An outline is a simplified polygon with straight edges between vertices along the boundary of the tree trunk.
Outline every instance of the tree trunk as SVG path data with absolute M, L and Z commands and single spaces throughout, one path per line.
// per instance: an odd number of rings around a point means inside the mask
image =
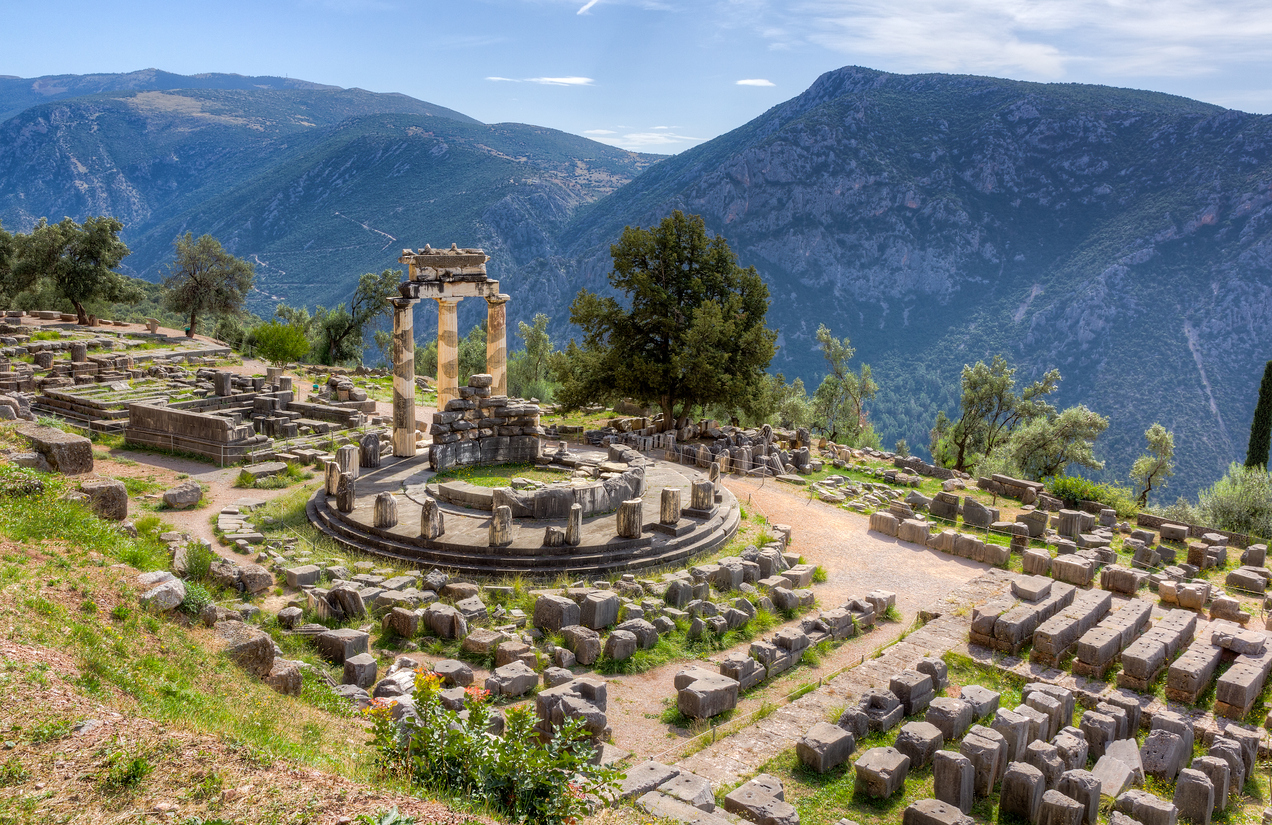
M 675 429 L 676 420 L 674 414 L 673 405 L 671 397 L 665 395 L 660 398 L 660 404 L 663 414 L 663 422 L 660 431 L 664 432 Z
M 88 326 L 88 317 L 84 307 L 78 300 L 73 300 L 72 302 L 77 314 L 77 323 L 84 326 Z
M 189 326 L 186 332 L 186 336 L 192 339 L 195 335 L 195 331 L 197 322 L 197 311 L 191 311 Z

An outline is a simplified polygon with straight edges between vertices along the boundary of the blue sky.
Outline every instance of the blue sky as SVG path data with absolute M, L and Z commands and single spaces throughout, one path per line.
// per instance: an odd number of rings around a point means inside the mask
M 210 71 L 297 77 L 335 85 L 401 93 L 453 108 L 487 122 L 518 121 L 553 127 L 632 149 L 670 154 L 722 134 L 807 88 L 822 72 L 852 64 L 901 73 L 950 72 L 1049 82 L 1097 83 L 1170 92 L 1252 112 L 1272 113 L 1272 4 L 1264 0 L 703 0 L 258 0 L 131 2 L 107 5 L 94 0 L 43 0 L 38 3 L 9 4 L 0 73 L 28 77 L 63 73 L 123 72 L 152 67 L 184 74 Z

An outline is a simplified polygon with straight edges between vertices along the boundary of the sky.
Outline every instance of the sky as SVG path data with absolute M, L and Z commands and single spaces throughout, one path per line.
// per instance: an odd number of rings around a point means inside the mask
M 674 154 L 724 133 L 803 91 L 822 73 L 850 64 L 901 73 L 948 72 L 1044 82 L 1091 83 L 1168 92 L 1258 114 L 1272 112 L 1272 6 L 1268 0 L 683 0 L 203 0 L 145 0 L 106 4 L 96 0 L 45 0 L 7 5 L 0 73 L 24 77 L 160 69 L 181 74 L 208 72 L 287 76 L 333 85 L 405 94 L 462 112 L 485 122 L 522 122 L 551 127 L 636 151 Z

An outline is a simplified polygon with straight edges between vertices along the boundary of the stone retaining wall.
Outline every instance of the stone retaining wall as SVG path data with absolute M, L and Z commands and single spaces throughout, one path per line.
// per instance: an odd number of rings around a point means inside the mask
M 1207 533 L 1215 533 L 1225 536 L 1229 541 L 1230 546 L 1244 549 L 1255 541 L 1248 535 L 1205 526 L 1195 525 L 1141 512 L 1136 515 L 1136 522 L 1139 527 L 1159 531 L 1162 524 L 1179 524 L 1188 528 L 1188 537 L 1199 538 Z

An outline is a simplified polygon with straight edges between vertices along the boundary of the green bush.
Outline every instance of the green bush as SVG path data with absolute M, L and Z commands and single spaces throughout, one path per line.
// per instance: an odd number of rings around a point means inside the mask
M 1234 462 L 1225 476 L 1213 485 L 1201 492 L 1198 510 L 1199 523 L 1203 525 L 1263 538 L 1272 537 L 1272 474 L 1262 467 L 1246 467 Z
M 211 604 L 213 600 L 211 595 L 207 588 L 196 582 L 189 581 L 185 583 L 186 595 L 180 606 L 180 610 L 193 617 L 198 617 L 204 608 Z
M 404 773 L 414 784 L 488 805 L 504 819 L 532 824 L 559 825 L 581 819 L 587 814 L 586 794 L 613 795 L 617 789 L 616 771 L 590 763 L 595 751 L 579 718 L 568 721 L 544 744 L 535 730 L 536 716 L 528 705 L 508 708 L 503 736 L 490 736 L 487 731 L 491 716 L 486 691 L 470 687 L 465 702 L 468 719 L 442 706 L 440 699 L 441 682 L 433 675 L 420 673 L 417 677 L 415 704 L 416 716 L 404 718 L 402 732 L 392 718 L 390 704 L 376 699 L 366 713 L 372 718 L 373 743 L 386 770 Z
M 186 575 L 191 581 L 198 582 L 205 581 L 209 576 L 211 564 L 218 558 L 209 545 L 198 541 L 191 541 L 188 546 L 186 552 Z
M 1114 510 L 1123 518 L 1133 517 L 1138 509 L 1131 490 L 1116 485 L 1096 483 L 1080 476 L 1056 476 L 1045 479 L 1046 490 L 1052 495 L 1070 505 L 1074 505 L 1080 501 L 1091 501 L 1098 502 Z

